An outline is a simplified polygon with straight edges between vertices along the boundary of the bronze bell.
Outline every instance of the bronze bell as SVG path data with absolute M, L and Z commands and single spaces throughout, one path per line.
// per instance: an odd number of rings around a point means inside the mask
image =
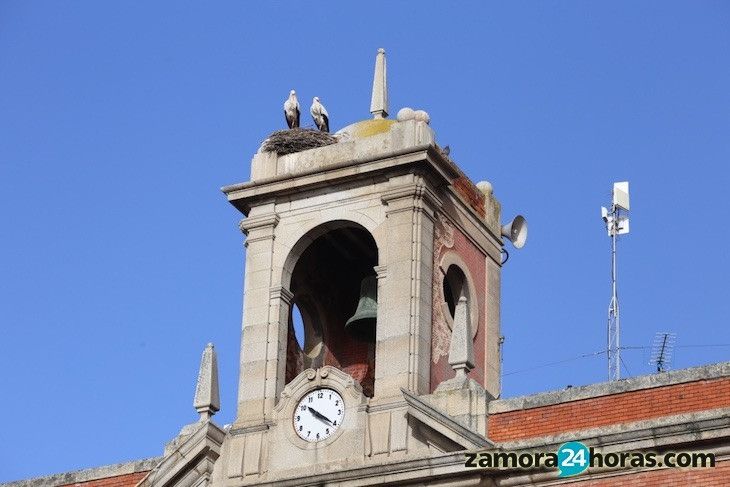
M 367 276 L 361 281 L 360 297 L 357 308 L 353 316 L 348 319 L 345 326 L 345 331 L 353 337 L 361 341 L 374 342 L 376 334 L 377 300 L 377 280 L 375 276 Z

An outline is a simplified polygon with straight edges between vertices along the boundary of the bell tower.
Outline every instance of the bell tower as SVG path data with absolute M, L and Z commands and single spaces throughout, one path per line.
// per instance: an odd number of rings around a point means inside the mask
M 366 467 L 400 463 L 486 445 L 486 403 L 500 391 L 499 320 L 501 249 L 500 207 L 488 183 L 475 186 L 438 145 L 426 111 L 402 108 L 395 119 L 389 119 L 385 51 L 377 53 L 370 111 L 373 118 L 350 124 L 332 135 L 300 128 L 272 133 L 251 160 L 250 181 L 222 188 L 227 198 L 244 216 L 239 225 L 245 236 L 244 300 L 237 416 L 227 433 L 213 477 L 215 485 L 235 486 L 284 483 L 296 478 L 356 480 L 361 484 Z M 304 329 L 303 346 L 295 339 L 294 309 L 300 314 Z

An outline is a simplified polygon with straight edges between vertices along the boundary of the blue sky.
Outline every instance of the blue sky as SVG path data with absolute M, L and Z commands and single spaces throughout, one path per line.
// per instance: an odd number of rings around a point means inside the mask
M 605 322 L 609 296 L 609 243 L 598 210 L 609 201 L 612 181 L 630 180 L 632 193 L 631 234 L 618 242 L 623 344 L 647 347 L 658 330 L 678 333 L 675 369 L 730 359 L 728 279 L 730 264 L 727 192 L 730 187 L 730 5 L 726 2 L 460 2 L 456 4 L 389 2 L 299 4 L 238 2 L 59 2 L 5 1 L 0 3 L 0 212 L 0 389 L 6 410 L 0 452 L 0 481 L 156 456 L 183 425 L 196 419 L 191 400 L 200 355 L 208 340 L 217 344 L 223 409 L 216 418 L 222 425 L 234 419 L 244 256 L 237 211 L 227 203 L 218 188 L 248 179 L 250 157 L 267 134 L 283 126 L 281 104 L 294 87 L 307 107 L 315 94 L 327 105 L 333 130 L 368 116 L 374 56 L 378 46 L 387 48 L 391 112 L 405 106 L 428 110 L 438 138 L 474 181 L 491 180 L 507 219 L 518 212 L 528 217 L 530 235 L 525 249 L 512 252 L 503 272 L 504 396 L 512 396 L 605 380 L 605 357 L 582 358 L 551 366 L 527 369 L 599 351 L 605 346 Z M 623 376 L 650 373 L 648 350 L 625 351 Z

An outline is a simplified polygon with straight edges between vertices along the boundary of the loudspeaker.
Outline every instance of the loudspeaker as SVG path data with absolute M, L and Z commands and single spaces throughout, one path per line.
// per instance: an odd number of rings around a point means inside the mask
M 526 242 L 528 229 L 526 220 L 522 215 L 517 215 L 510 223 L 506 224 L 501 227 L 501 234 L 512 242 L 515 248 L 522 248 Z

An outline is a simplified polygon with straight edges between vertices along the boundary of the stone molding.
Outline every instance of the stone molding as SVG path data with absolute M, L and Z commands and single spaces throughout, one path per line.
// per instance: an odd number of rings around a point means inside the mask
M 327 485 L 342 482 L 342 485 L 349 485 L 344 482 L 353 482 L 351 485 L 381 485 L 394 482 L 411 480 L 415 481 L 442 476 L 447 476 L 451 478 L 458 476 L 467 476 L 475 478 L 475 483 L 458 484 L 463 486 L 472 485 L 476 486 L 483 485 L 478 481 L 486 475 L 484 471 L 464 469 L 465 458 L 463 452 L 458 452 L 432 457 L 405 460 L 399 459 L 390 461 L 386 460 L 376 465 L 333 471 L 325 473 L 314 473 L 307 478 L 307 485 Z M 303 481 L 299 478 L 257 482 L 257 486 L 274 487 L 292 487 L 301 486 Z
M 290 305 L 295 295 L 288 289 L 282 286 L 275 286 L 270 288 L 270 300 L 279 300 L 283 301 L 286 305 Z
M 200 481 L 209 479 L 212 473 L 214 463 L 218 458 L 226 433 L 211 421 L 200 423 L 199 429 L 168 454 L 138 483 L 136 487 L 172 487 L 183 484 L 188 486 L 194 481 L 196 486 Z
M 408 405 L 408 414 L 461 446 L 466 450 L 490 447 L 494 444 L 483 436 L 472 431 L 453 420 L 450 416 L 434 408 L 417 396 L 402 388 L 403 395 Z
M 239 222 L 239 228 L 244 235 L 248 235 L 250 231 L 261 228 L 271 227 L 272 229 L 277 226 L 280 219 L 277 214 L 272 214 L 268 215 L 263 215 L 256 217 L 251 217 L 243 219 Z
M 387 205 L 386 214 L 392 214 L 404 211 L 420 211 L 427 215 L 431 220 L 435 221 L 435 211 L 442 206 L 441 198 L 426 184 L 422 182 L 414 182 L 412 183 L 404 184 L 388 190 L 382 193 L 381 198 L 382 203 Z M 405 205 L 392 205 L 395 201 L 407 200 Z

